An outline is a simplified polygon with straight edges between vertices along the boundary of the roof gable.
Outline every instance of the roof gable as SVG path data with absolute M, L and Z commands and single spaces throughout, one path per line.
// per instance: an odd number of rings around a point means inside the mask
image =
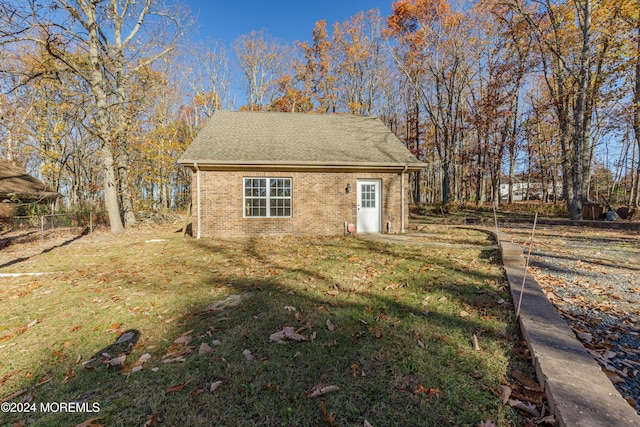
M 182 156 L 179 162 L 186 165 L 277 165 L 306 166 L 390 166 L 401 167 L 408 164 L 412 169 L 424 167 L 406 148 L 398 138 L 376 117 L 365 117 L 353 115 L 218 111 L 212 117 Z

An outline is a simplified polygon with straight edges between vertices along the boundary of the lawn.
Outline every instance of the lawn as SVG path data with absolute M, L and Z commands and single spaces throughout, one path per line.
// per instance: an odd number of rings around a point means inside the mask
M 519 415 L 500 402 L 499 391 L 513 369 L 529 369 L 519 350 L 519 340 L 497 250 L 485 233 L 470 230 L 434 231 L 423 238 L 425 246 L 379 243 L 356 237 L 288 237 L 245 240 L 183 239 L 175 226 L 131 230 L 121 237 L 99 232 L 3 268 L 0 272 L 49 272 L 43 276 L 0 278 L 0 397 L 13 403 L 28 402 L 35 413 L 0 413 L 1 425 L 69 426 L 99 417 L 86 425 L 129 426 L 135 425 L 244 426 L 444 426 L 473 426 L 488 418 L 498 425 L 518 425 Z M 57 412 L 60 403 L 73 402 L 82 412 Z M 474 333 L 481 349 L 472 348 Z

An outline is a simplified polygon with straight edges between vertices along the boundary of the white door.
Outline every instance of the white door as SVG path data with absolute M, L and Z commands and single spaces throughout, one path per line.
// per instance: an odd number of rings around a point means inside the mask
M 381 230 L 381 189 L 380 180 L 357 180 L 357 233 L 379 233 Z

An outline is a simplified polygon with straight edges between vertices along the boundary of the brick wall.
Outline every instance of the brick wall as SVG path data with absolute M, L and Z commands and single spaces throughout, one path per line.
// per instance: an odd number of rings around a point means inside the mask
M 387 222 L 391 220 L 391 233 L 400 232 L 401 198 L 401 173 L 335 172 L 276 172 L 200 171 L 201 221 L 201 237 L 233 237 L 267 235 L 299 234 L 306 235 L 335 235 L 344 233 L 344 222 L 356 224 L 357 179 L 380 179 L 382 196 L 382 232 L 387 232 Z M 284 177 L 292 179 L 292 216 L 288 218 L 269 218 L 243 217 L 243 181 L 244 177 L 264 177 L 275 178 Z M 192 180 L 193 194 L 193 221 L 194 233 L 197 232 L 197 206 L 196 175 L 194 171 Z M 405 227 L 408 220 L 408 194 L 405 198 Z M 349 194 L 345 190 L 349 182 L 352 188 Z M 408 191 L 407 179 L 405 174 L 405 191 Z

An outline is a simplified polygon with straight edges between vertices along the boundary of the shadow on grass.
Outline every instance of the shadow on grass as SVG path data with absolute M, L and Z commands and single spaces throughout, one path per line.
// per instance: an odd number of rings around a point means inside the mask
M 220 297 L 203 294 L 196 306 L 186 308 L 166 342 L 155 343 L 151 358 L 138 373 L 99 366 L 90 371 L 75 365 L 74 377 L 61 385 L 62 369 L 51 382 L 40 385 L 35 378 L 28 388 L 31 401 L 100 402 L 100 413 L 62 413 L 10 416 L 9 422 L 29 418 L 29 425 L 63 426 L 100 416 L 107 425 L 141 425 L 156 415 L 166 425 L 253 425 L 278 426 L 363 425 L 365 419 L 374 425 L 411 426 L 474 425 L 482 419 L 506 420 L 514 415 L 504 413 L 495 394 L 506 366 L 504 355 L 510 344 L 500 337 L 503 325 L 490 317 L 510 317 L 508 309 L 493 305 L 491 316 L 460 316 L 458 307 L 476 300 L 475 289 L 485 288 L 481 283 L 465 294 L 455 283 L 440 279 L 421 284 L 418 276 L 410 288 L 386 289 L 375 279 L 340 283 L 340 269 L 348 267 L 338 263 L 334 270 L 331 259 L 360 263 L 358 274 L 374 274 L 376 256 L 379 262 L 422 263 L 426 255 L 417 248 L 399 247 L 353 240 L 345 250 L 344 240 L 317 240 L 311 256 L 300 249 L 299 257 L 277 260 L 261 240 L 244 241 L 240 252 L 212 241 L 194 241 L 190 244 L 208 253 L 218 253 L 238 268 L 249 267 L 257 271 L 274 270 L 268 277 L 248 277 L 243 273 L 204 276 L 201 283 L 226 290 L 223 295 L 241 295 L 238 305 L 219 305 Z M 187 331 L 191 331 L 184 362 L 163 363 L 163 353 Z M 270 335 L 288 325 L 308 339 L 279 345 L 269 340 Z M 306 396 L 318 384 L 336 385 L 340 389 L 315 399 Z M 422 302 L 430 295 L 449 295 L 449 301 L 423 307 Z M 482 354 L 471 350 L 471 335 L 477 334 L 485 350 Z M 474 272 L 474 280 L 496 279 L 490 273 Z M 212 349 L 210 353 L 198 354 L 203 342 Z M 149 350 L 133 348 L 132 359 Z M 211 393 L 211 384 L 221 381 L 220 387 Z
M 55 249 L 66 246 L 72 243 L 89 234 L 89 227 L 86 227 L 80 234 L 72 238 L 67 240 L 62 243 L 48 248 L 40 252 L 40 253 L 25 257 L 20 257 L 2 264 L 0 264 L 0 269 L 14 265 L 28 260 L 36 256 L 51 252 Z M 32 232 L 25 234 L 27 235 L 32 234 L 37 232 Z M 22 235 L 18 237 L 25 237 Z

